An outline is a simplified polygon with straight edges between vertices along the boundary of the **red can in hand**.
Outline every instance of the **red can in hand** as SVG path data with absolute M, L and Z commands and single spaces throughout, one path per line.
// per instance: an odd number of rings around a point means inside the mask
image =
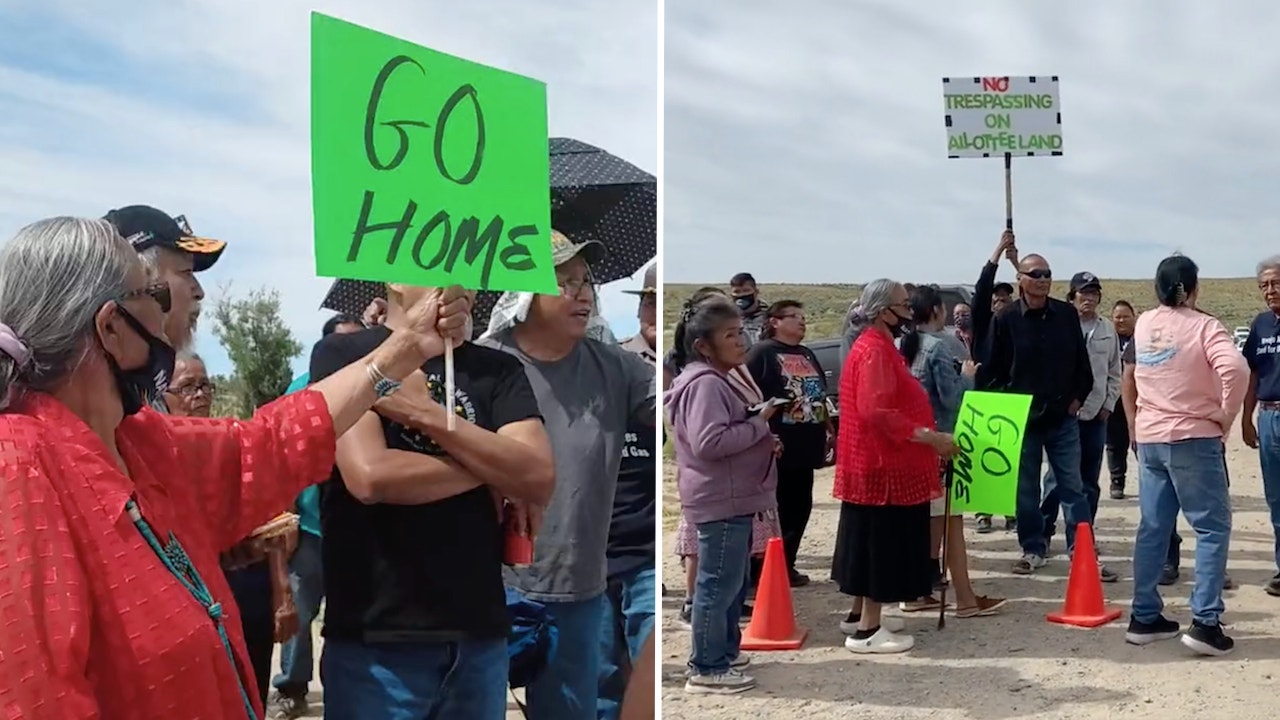
M 504 524 L 504 564 L 515 567 L 526 567 L 532 564 L 533 557 L 533 541 L 527 533 L 517 532 L 514 508 L 508 507 Z

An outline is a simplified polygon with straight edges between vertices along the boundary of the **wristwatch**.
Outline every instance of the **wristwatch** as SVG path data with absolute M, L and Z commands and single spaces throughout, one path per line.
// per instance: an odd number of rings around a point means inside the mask
M 401 382 L 387 378 L 377 366 L 373 363 L 369 363 L 366 367 L 367 374 L 379 399 L 385 398 L 396 392 L 401 386 Z

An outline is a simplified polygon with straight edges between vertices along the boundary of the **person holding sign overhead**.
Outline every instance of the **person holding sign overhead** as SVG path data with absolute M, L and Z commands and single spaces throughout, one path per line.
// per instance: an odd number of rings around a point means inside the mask
M 1130 420 L 1139 458 L 1139 492 L 1141 515 L 1134 546 L 1134 595 L 1131 618 L 1125 638 L 1131 644 L 1143 645 L 1179 636 L 1180 624 L 1164 616 L 1158 583 L 1180 507 L 1197 536 L 1194 586 L 1190 600 L 1193 621 L 1180 642 L 1197 653 L 1219 657 L 1232 651 L 1235 642 L 1222 631 L 1223 589 L 1232 525 L 1224 441 L 1244 405 L 1249 369 L 1222 322 L 1197 308 L 1199 268 L 1185 255 L 1163 259 L 1156 271 L 1155 288 L 1159 306 L 1138 316 L 1134 332 L 1136 411 Z
M 911 374 L 893 342 L 905 334 L 912 319 L 907 291 L 901 283 L 882 278 L 867 284 L 851 314 L 853 339 L 840 380 L 841 414 L 833 495 L 842 502 L 831 573 L 841 592 L 855 599 L 844 624 L 855 627 L 844 645 L 853 653 L 899 653 L 912 649 L 914 638 L 896 633 L 880 616 L 883 604 L 914 601 L 931 593 L 934 578 L 930 548 L 930 502 L 943 494 L 938 472 L 940 457 L 949 457 L 958 450 L 951 434 L 937 431 L 928 394 Z
M 560 294 L 506 293 L 498 300 L 488 330 L 479 343 L 512 355 L 523 364 L 544 419 L 556 462 L 555 486 L 541 531 L 535 539 L 532 567 L 511 569 L 506 580 L 525 596 L 547 606 L 560 635 L 555 658 L 527 689 L 528 715 L 533 720 L 596 720 L 600 669 L 600 635 L 607 603 L 607 542 L 618 473 L 628 432 L 655 432 L 656 394 L 655 367 L 616 344 L 588 338 L 596 292 L 590 265 L 603 259 L 606 249 L 597 241 L 578 243 L 552 229 L 550 249 Z
M 471 302 L 459 289 L 429 293 L 408 309 L 405 320 L 385 343 L 312 387 L 260 407 L 252 420 L 174 417 L 146 408 L 143 384 L 172 371 L 174 355 L 162 329 L 171 289 L 149 279 L 133 247 L 106 221 L 62 217 L 44 220 L 23 229 L 0 250 L 0 437 L 5 462 L 0 463 L 0 609 L 0 693 L 8 717 L 244 720 L 263 717 L 235 604 L 219 566 L 219 553 L 265 523 L 303 488 L 323 478 L 332 464 L 336 441 L 389 389 L 429 358 L 441 356 L 445 340 L 463 331 Z
M 1072 304 L 1049 297 L 1053 271 L 1041 255 L 1030 254 L 1020 261 L 1018 281 L 1022 297 L 993 317 L 990 339 L 991 346 L 985 374 L 985 389 L 1033 396 L 1022 449 L 1016 503 L 1018 540 L 1024 554 L 1011 568 L 1015 574 L 1031 574 L 1046 564 L 1045 521 L 1040 509 L 1042 458 L 1047 453 L 1065 519 L 1068 554 L 1074 549 L 1075 531 L 1079 522 L 1091 522 L 1088 504 L 1083 493 L 1080 462 L 1081 453 L 1078 414 L 1093 390 L 1094 379 L 1078 312 Z

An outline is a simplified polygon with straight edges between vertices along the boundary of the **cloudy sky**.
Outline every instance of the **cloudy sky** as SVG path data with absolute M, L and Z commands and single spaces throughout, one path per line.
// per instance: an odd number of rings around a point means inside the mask
M 1223 3 L 1088 0 L 1053 4 L 1017 1 L 863 0 L 844 3 L 798 0 L 783 12 L 766 0 L 738 0 L 730 13 L 711 3 L 667 3 L 665 46 L 665 280 L 677 282 L 726 282 L 735 271 L 752 271 L 761 282 L 861 282 L 885 275 L 909 281 L 972 282 L 1004 226 L 1003 163 L 997 159 L 947 159 L 941 80 L 943 76 L 1060 75 L 1065 156 L 1014 161 L 1014 217 L 1021 250 L 1044 253 L 1059 276 L 1086 268 L 1104 277 L 1150 277 L 1158 260 L 1175 249 L 1192 256 L 1209 276 L 1250 276 L 1260 257 L 1279 251 L 1279 117 L 1280 54 L 1274 52 L 1280 5 L 1257 0 Z
M 654 2 L 475 0 L 468 2 L 415 2 L 411 0 L 272 0 L 131 0 L 116 2 L 0 0 L 0 242 L 34 219 L 61 214 L 100 216 L 112 207 L 144 202 L 187 217 L 199 234 L 227 240 L 230 247 L 216 267 L 202 277 L 213 301 L 228 282 L 233 294 L 268 284 L 281 291 L 286 319 L 308 351 L 328 314 L 316 309 L 330 281 L 314 278 L 311 245 L 309 118 L 309 12 L 317 10 L 459 56 L 546 81 L 551 135 L 574 137 L 605 148 L 654 173 L 658 169 L 657 10 Z M 618 291 L 640 283 L 640 274 L 605 290 L 604 310 L 619 335 L 635 333 L 635 299 Z M 206 326 L 198 336 L 198 349 L 217 373 L 230 370 L 226 356 Z M 305 370 L 306 352 L 294 365 Z

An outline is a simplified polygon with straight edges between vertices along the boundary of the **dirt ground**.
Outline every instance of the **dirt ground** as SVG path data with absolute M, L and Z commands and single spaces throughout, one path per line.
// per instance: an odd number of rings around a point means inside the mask
M 811 631 L 805 646 L 797 652 L 751 653 L 758 688 L 737 696 L 685 695 L 682 677 L 690 646 L 689 633 L 676 622 L 684 578 L 678 561 L 664 550 L 664 577 L 671 596 L 664 599 L 662 626 L 662 718 L 694 720 L 796 718 L 804 717 L 877 719 L 1132 718 L 1271 718 L 1280 684 L 1280 599 L 1267 596 L 1261 587 L 1275 572 L 1272 533 L 1264 500 L 1256 454 L 1234 438 L 1228 449 L 1235 519 L 1228 569 L 1240 588 L 1226 593 L 1224 622 L 1237 645 L 1234 653 L 1224 658 L 1200 659 L 1175 640 L 1138 648 L 1122 641 L 1131 594 L 1132 542 L 1139 515 L 1135 474 L 1131 462 L 1128 500 L 1109 500 L 1105 486 L 1097 525 L 1099 555 L 1122 579 L 1104 587 L 1108 602 L 1126 610 L 1119 621 L 1091 631 L 1047 623 L 1044 615 L 1061 605 L 1070 562 L 1059 555 L 1033 577 L 1013 576 L 1008 569 L 1019 553 L 1014 535 L 999 531 L 977 536 L 971 519 L 965 520 L 971 570 L 978 593 L 1011 598 L 1001 616 L 964 620 L 948 617 L 944 631 L 936 630 L 937 614 L 904 616 L 916 647 L 906 655 L 866 657 L 846 652 L 837 624 L 849 606 L 828 578 L 838 511 L 831 494 L 831 472 L 821 472 L 815 491 L 815 508 L 801 552 L 800 566 L 815 582 L 793 592 L 798 622 Z M 1182 582 L 1163 589 L 1168 617 L 1187 624 L 1195 539 L 1180 518 L 1184 538 Z M 664 547 L 673 548 L 673 531 L 667 526 Z

